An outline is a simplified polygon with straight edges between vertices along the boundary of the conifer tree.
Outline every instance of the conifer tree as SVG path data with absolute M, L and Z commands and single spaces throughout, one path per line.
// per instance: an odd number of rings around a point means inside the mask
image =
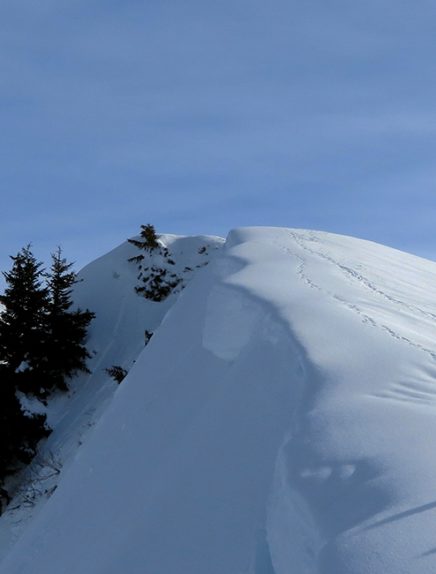
M 25 414 L 15 392 L 23 385 L 27 390 L 37 388 L 34 374 L 35 352 L 40 346 L 43 334 L 46 308 L 48 301 L 48 292 L 42 282 L 43 276 L 42 264 L 36 261 L 28 245 L 15 256 L 11 257 L 13 263 L 11 271 L 4 273 L 7 286 L 4 293 L 0 298 L 3 307 L 0 312 L 0 491 L 4 499 L 6 477 L 24 463 L 28 463 L 35 453 L 36 446 L 40 439 L 48 434 L 49 430 L 45 424 L 45 416 Z
M 52 256 L 52 263 L 49 275 L 45 273 L 40 262 L 36 261 L 29 246 L 22 249 L 16 256 L 11 257 L 13 264 L 11 271 L 3 273 L 7 284 L 4 294 L 0 298 L 4 308 L 0 316 L 0 361 L 13 376 L 13 386 L 23 392 L 44 398 L 55 389 L 67 390 L 65 379 L 80 371 L 87 371 L 86 361 L 90 356 L 83 343 L 89 324 L 95 315 L 88 310 L 72 310 L 72 287 L 77 281 L 77 274 L 71 270 L 72 264 L 67 262 L 59 248 Z M 44 277 L 47 285 L 43 284 Z
M 134 245 L 140 249 L 143 249 L 150 252 L 160 247 L 158 240 L 158 236 L 156 233 L 154 226 L 150 224 L 141 225 L 141 232 L 140 234 L 141 240 L 133 239 L 128 239 L 128 242 Z
M 49 296 L 47 288 L 43 285 L 44 271 L 41 263 L 37 261 L 28 245 L 21 250 L 16 256 L 11 256 L 13 263 L 12 270 L 3 273 L 7 285 L 4 294 L 0 296 L 0 302 L 5 306 L 0 316 L 0 361 L 8 367 L 13 372 L 27 373 L 36 366 L 38 351 L 44 338 L 45 322 Z
M 87 371 L 86 361 L 89 356 L 84 343 L 88 327 L 95 314 L 87 310 L 72 310 L 72 289 L 77 280 L 76 274 L 71 270 L 72 264 L 67 262 L 59 248 L 52 256 L 50 274 L 45 273 L 41 263 L 36 260 L 28 244 L 15 256 L 11 257 L 13 263 L 11 271 L 3 273 L 7 284 L 4 294 L 0 296 L 0 302 L 3 306 L 0 311 L 0 515 L 3 503 L 9 501 L 5 482 L 7 476 L 31 460 L 36 451 L 37 442 L 50 432 L 45 423 L 47 417 L 23 412 L 16 390 L 43 398 L 56 389 L 66 389 L 66 379 L 78 371 Z
M 1 438 L 0 445 L 0 489 L 1 493 L 6 493 L 5 481 L 9 475 L 13 473 L 23 465 L 29 463 L 36 451 L 36 447 L 39 441 L 50 433 L 50 429 L 46 426 L 46 415 L 37 415 L 23 412 L 14 387 L 14 373 L 8 369 L 6 365 L 0 364 L 0 434 Z
M 71 270 L 73 264 L 68 262 L 62 255 L 60 247 L 56 252 L 52 254 L 52 262 L 48 279 L 49 301 L 47 308 L 45 345 L 45 352 L 47 367 L 47 392 L 56 389 L 67 390 L 65 379 L 80 371 L 88 372 L 86 361 L 90 356 L 84 344 L 84 340 L 90 323 L 95 316 L 91 311 L 79 309 L 72 311 L 72 289 L 77 280 L 77 274 Z

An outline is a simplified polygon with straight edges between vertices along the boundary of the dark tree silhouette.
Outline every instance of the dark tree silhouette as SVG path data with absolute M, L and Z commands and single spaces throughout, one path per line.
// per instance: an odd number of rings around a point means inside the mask
M 51 432 L 46 424 L 46 415 L 32 415 L 24 412 L 17 398 L 14 386 L 14 374 L 3 363 L 0 367 L 0 434 L 2 438 L 0 442 L 0 489 L 3 493 L 2 499 L 7 498 L 5 486 L 5 479 L 32 459 L 36 451 L 36 447 L 39 441 Z
M 141 226 L 140 240 L 134 239 L 128 239 L 128 242 L 134 245 L 139 248 L 150 252 L 160 247 L 158 240 L 158 236 L 156 233 L 154 226 L 150 224 L 142 225 Z
M 90 356 L 84 344 L 89 324 L 96 315 L 88 310 L 72 310 L 73 303 L 72 298 L 72 288 L 78 280 L 77 275 L 72 269 L 73 264 L 68 262 L 62 255 L 62 251 L 59 247 L 56 252 L 52 254 L 52 262 L 48 281 L 49 299 L 46 316 L 45 335 L 45 350 L 46 372 L 47 378 L 46 391 L 50 392 L 56 389 L 67 390 L 66 379 L 79 371 L 88 372 L 86 361 Z
M 3 273 L 7 285 L 4 294 L 0 296 L 0 302 L 5 306 L 0 316 L 0 361 L 12 372 L 17 375 L 15 379 L 15 384 L 24 391 L 37 392 L 39 383 L 34 376 L 38 370 L 41 357 L 41 352 L 45 335 L 45 324 L 49 295 L 48 289 L 43 285 L 44 273 L 41 263 L 36 260 L 28 244 L 16 256 L 12 256 L 13 265 L 11 271 Z
M 0 300 L 0 357 L 0 512 L 9 499 L 5 481 L 9 475 L 31 460 L 36 451 L 37 443 L 51 432 L 46 425 L 46 416 L 24 412 L 17 395 L 17 390 L 44 400 L 55 389 L 67 390 L 66 379 L 78 371 L 87 371 L 86 360 L 90 357 L 84 343 L 88 327 L 95 314 L 90 311 L 72 310 L 72 289 L 77 280 L 77 276 L 72 267 L 63 256 L 60 248 L 53 254 L 50 273 L 45 273 L 41 263 L 37 261 L 28 245 L 12 258 L 12 270 L 3 273 L 6 280 L 6 288 Z
M 106 373 L 111 377 L 115 380 L 114 381 L 118 383 L 118 384 L 122 382 L 125 377 L 127 376 L 128 372 L 127 370 L 118 365 L 113 365 L 112 367 L 108 368 L 105 369 Z

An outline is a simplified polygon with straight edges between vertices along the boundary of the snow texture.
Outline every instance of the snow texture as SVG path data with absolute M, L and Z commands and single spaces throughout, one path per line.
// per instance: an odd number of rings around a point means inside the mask
M 31 522 L 0 565 L 0 574 L 418 574 L 436 571 L 436 460 L 432 439 L 436 432 L 436 264 L 370 242 L 330 234 L 289 229 L 249 228 L 231 231 L 224 248 L 177 299 L 68 468 L 62 474 L 58 488 Z M 116 297 L 112 301 L 126 326 L 135 319 Z M 107 334 L 107 349 L 119 332 L 117 327 Z
M 69 464 L 106 408 L 117 388 L 117 384 L 107 374 L 106 369 L 117 364 L 128 371 L 144 348 L 145 342 L 144 331 L 154 332 L 180 294 L 182 282 L 175 292 L 162 302 L 149 301 L 136 294 L 134 288 L 139 282 L 137 265 L 127 259 L 139 254 L 144 253 L 143 266 L 163 265 L 161 250 L 146 253 L 126 242 L 87 266 L 79 274 L 80 281 L 75 285 L 74 298 L 76 306 L 92 310 L 97 315 L 90 327 L 87 346 L 92 356 L 88 363 L 92 374 L 82 374 L 69 381 L 70 391 L 67 395 L 60 393 L 54 396 L 47 406 L 20 394 L 20 400 L 25 410 L 47 414 L 49 424 L 54 430 L 48 439 L 42 446 L 32 465 L 16 480 L 18 484 L 14 498 L 6 513 L 0 517 L 0 556 L 4 555 L 19 536 L 30 519 L 38 513 L 57 486 L 61 469 Z M 159 235 L 159 242 L 168 250 L 174 264 L 168 266 L 186 285 L 195 274 L 203 268 L 223 242 L 221 238 L 206 236 L 183 237 L 172 235 Z

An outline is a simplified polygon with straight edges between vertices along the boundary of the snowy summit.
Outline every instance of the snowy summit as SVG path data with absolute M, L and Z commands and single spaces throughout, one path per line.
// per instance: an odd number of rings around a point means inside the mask
M 78 304 L 97 313 L 90 331 L 91 374 L 74 379 L 70 396 L 48 408 L 54 431 L 41 448 L 40 461 L 52 456 L 63 461 L 56 480 L 28 511 L 17 501 L 0 519 L 1 574 L 422 574 L 436 572 L 436 456 L 432 438 L 436 435 L 436 264 L 371 242 L 320 232 L 272 228 L 248 228 L 231 231 L 226 241 L 211 237 L 183 238 L 159 236 L 161 255 L 134 261 L 135 247 L 128 242 L 85 268 L 75 294 Z M 118 364 L 129 373 L 119 386 L 107 378 L 105 367 Z M 143 298 L 144 290 L 155 286 L 172 283 L 163 300 Z

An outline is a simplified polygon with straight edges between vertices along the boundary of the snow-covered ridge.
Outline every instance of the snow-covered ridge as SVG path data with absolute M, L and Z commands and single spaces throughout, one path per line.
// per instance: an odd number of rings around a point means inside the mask
M 137 360 L 112 401 L 61 480 L 56 491 L 0 566 L 1 574 L 143 574 L 242 574 L 418 574 L 436 571 L 436 503 L 434 499 L 435 454 L 432 440 L 436 430 L 436 264 L 366 241 L 324 233 L 286 229 L 252 228 L 231 231 L 225 247 L 183 292 Z
M 158 238 L 162 248 L 149 252 L 140 251 L 127 241 L 83 268 L 79 274 L 80 281 L 75 285 L 74 298 L 76 306 L 92 310 L 97 316 L 90 326 L 87 346 L 93 357 L 87 362 L 92 374 L 81 374 L 69 382 L 71 393 L 54 396 L 47 407 L 21 397 L 23 403 L 34 411 L 46 412 L 53 432 L 30 467 L 20 479 L 20 486 L 8 510 L 0 519 L 0 558 L 25 527 L 28 520 L 39 511 L 56 487 L 63 467 L 69 463 L 106 408 L 118 387 L 105 370 L 116 364 L 129 371 L 146 344 L 144 332 L 154 333 L 191 278 L 208 263 L 224 240 L 218 237 L 206 236 L 184 237 L 162 233 Z M 164 250 L 173 262 L 167 266 L 178 279 L 177 288 L 164 300 L 157 303 L 135 293 L 135 287 L 142 284 L 149 274 L 146 270 L 139 278 L 137 265 L 128 259 L 142 253 L 144 266 L 165 268 Z

